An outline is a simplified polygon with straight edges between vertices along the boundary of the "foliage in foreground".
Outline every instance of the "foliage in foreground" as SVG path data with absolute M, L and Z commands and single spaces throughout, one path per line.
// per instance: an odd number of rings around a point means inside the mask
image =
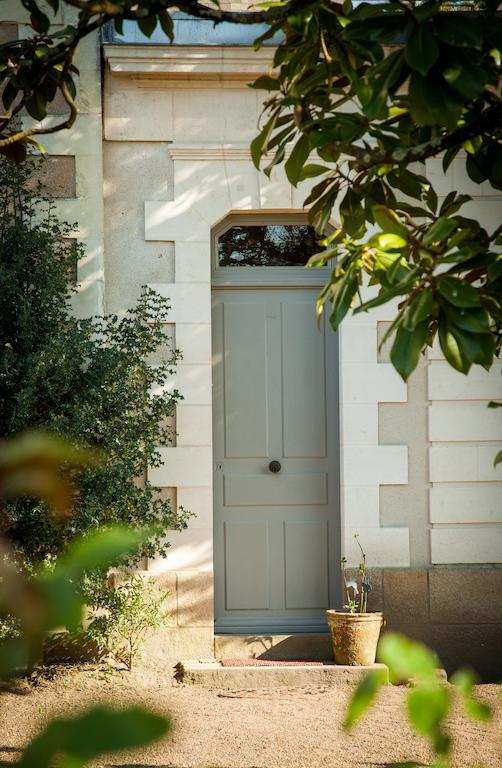
M 501 227 L 489 232 L 475 219 L 459 210 L 471 199 L 459 189 L 440 199 L 422 163 L 440 155 L 444 174 L 454 162 L 455 172 L 463 168 L 475 184 L 486 182 L 496 190 L 502 189 L 501 101 L 499 91 L 502 43 L 502 21 L 496 14 L 498 3 L 485 3 L 481 13 L 445 12 L 438 2 L 395 2 L 364 4 L 318 2 L 296 9 L 282 28 L 286 38 L 276 49 L 272 75 L 259 78 L 254 85 L 271 93 L 264 106 L 264 124 L 251 149 L 256 167 L 266 155 L 266 173 L 282 163 L 291 184 L 317 177 L 307 201 L 310 220 L 315 224 L 324 250 L 310 259 L 310 266 L 333 265 L 332 275 L 318 299 L 318 313 L 329 307 L 331 324 L 336 331 L 348 311 L 363 312 L 397 298 L 400 306 L 386 337 L 394 335 L 390 361 L 405 380 L 414 371 L 421 353 L 436 337 L 449 364 L 466 375 L 474 363 L 489 369 L 500 346 L 502 323 L 502 284 Z M 326 228 L 333 215 L 340 226 L 329 234 Z
M 71 629 L 80 625 L 83 618 L 83 606 L 79 583 L 86 572 L 105 569 L 118 558 L 134 553 L 139 545 L 146 540 L 151 532 L 116 527 L 89 535 L 86 540 L 76 541 L 64 557 L 50 571 L 41 568 L 31 577 L 23 576 L 13 563 L 6 544 L 0 539 L 0 616 L 15 616 L 20 628 L 19 637 L 0 641 L 0 678 L 8 680 L 31 666 L 38 658 L 47 633 L 64 626 Z M 17 764 L 23 768 L 51 768 L 55 763 L 66 768 L 83 768 L 89 761 L 107 753 L 146 745 L 166 734 L 170 726 L 167 719 L 139 707 L 119 708 L 99 706 L 71 718 L 61 717 L 51 720 L 24 750 Z M 58 487 L 62 498 L 71 494 L 72 486 L 61 472 L 62 463 L 76 467 L 89 462 L 93 457 L 80 451 L 77 456 L 74 447 L 46 435 L 38 434 L 0 442 L 0 501 L 5 488 L 23 490 L 23 477 L 27 482 L 25 490 L 49 503 Z M 4 513 L 0 506 L 0 520 Z M 60 514 L 54 509 L 55 518 Z
M 21 0 L 30 13 L 34 37 L 0 46 L 0 84 L 4 83 L 3 102 L 6 113 L 0 120 L 0 151 L 20 161 L 34 137 L 72 126 L 77 114 L 74 55 L 82 38 L 111 21 L 120 33 L 124 19 L 136 21 L 142 33 L 150 37 L 158 23 L 172 42 L 174 31 L 170 11 L 176 8 L 198 18 L 249 24 L 263 21 L 268 27 L 254 47 L 281 33 L 270 74 L 260 77 L 253 85 L 270 93 L 265 105 L 263 126 L 250 148 L 256 167 L 266 157 L 265 173 L 282 164 L 292 185 L 318 177 L 306 202 L 324 249 L 310 265 L 333 264 L 332 275 L 318 301 L 318 312 L 329 306 L 331 323 L 335 330 L 352 307 L 361 312 L 397 298 L 400 303 L 389 334 L 395 334 L 390 360 L 405 380 L 415 368 L 421 353 L 436 337 L 449 364 L 466 374 L 473 364 L 489 368 L 500 347 L 502 319 L 502 266 L 500 230 L 488 231 L 460 208 L 470 197 L 454 190 L 441 201 L 422 165 L 428 158 L 439 158 L 445 173 L 453 162 L 476 184 L 488 183 L 493 189 L 502 190 L 501 98 L 502 24 L 497 0 L 448 4 L 433 0 L 394 0 L 356 3 L 325 0 L 283 0 L 258 5 L 254 10 L 241 13 L 219 9 L 218 4 L 177 0 L 48 0 L 52 11 L 73 8 L 76 22 L 52 34 L 51 19 L 39 0 Z M 24 106 L 34 120 L 42 120 L 59 90 L 70 111 L 59 124 L 20 128 L 12 121 Z M 332 216 L 340 221 L 340 228 L 326 235 L 326 225 Z
M 147 289 L 136 306 L 121 318 L 113 316 L 76 319 L 71 312 L 70 299 L 74 290 L 70 281 L 81 252 L 75 241 L 68 241 L 70 226 L 58 223 L 51 205 L 36 197 L 33 188 L 34 161 L 15 167 L 4 158 L 0 159 L 0 343 L 0 438 L 37 427 L 99 451 L 103 461 L 80 469 L 78 496 L 59 500 L 72 514 L 55 520 L 45 500 L 10 498 L 5 503 L 1 531 L 30 564 L 58 557 L 75 538 L 106 525 L 123 524 L 134 527 L 159 523 L 162 529 L 185 526 L 184 517 L 175 517 L 170 505 L 146 479 L 146 467 L 161 464 L 158 447 L 169 444 L 172 435 L 168 424 L 180 395 L 166 390 L 176 359 L 175 354 L 153 366 L 147 360 L 165 342 L 164 329 L 169 307 L 165 299 Z M 166 545 L 163 532 L 157 532 L 131 555 L 133 560 L 145 555 L 164 554 Z
M 453 745 L 447 732 L 446 723 L 456 696 L 460 698 L 467 716 L 475 720 L 486 721 L 492 717 L 490 707 L 474 698 L 473 689 L 478 679 L 470 670 L 458 670 L 451 679 L 452 685 L 446 685 L 438 676 L 439 663 L 435 654 L 425 646 L 397 633 L 388 633 L 380 641 L 377 659 L 389 668 L 390 682 L 396 684 L 412 681 L 412 686 L 407 695 L 407 714 L 410 725 L 419 734 L 428 740 L 434 757 L 433 768 L 449 768 Z M 345 728 L 351 730 L 374 701 L 379 690 L 386 680 L 386 676 L 380 669 L 368 674 L 359 685 L 350 703 L 345 721 Z M 416 768 L 424 764 L 410 761 L 405 763 L 389 763 L 387 767 Z

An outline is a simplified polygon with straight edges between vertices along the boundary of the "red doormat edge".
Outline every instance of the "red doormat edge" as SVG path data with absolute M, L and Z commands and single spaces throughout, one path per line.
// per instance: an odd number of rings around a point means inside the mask
M 219 659 L 220 662 L 223 667 L 244 667 L 267 666 L 307 666 L 320 667 L 334 665 L 334 662 L 290 660 L 272 660 L 256 658 L 251 658 L 249 659 Z

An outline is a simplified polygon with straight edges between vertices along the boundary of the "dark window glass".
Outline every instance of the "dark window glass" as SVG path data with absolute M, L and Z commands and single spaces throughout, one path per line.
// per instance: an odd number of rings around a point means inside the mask
M 218 238 L 218 263 L 220 267 L 235 266 L 304 266 L 310 257 L 321 249 L 315 242 L 315 230 L 308 225 L 298 224 L 289 225 L 274 224 L 257 226 L 234 226 Z

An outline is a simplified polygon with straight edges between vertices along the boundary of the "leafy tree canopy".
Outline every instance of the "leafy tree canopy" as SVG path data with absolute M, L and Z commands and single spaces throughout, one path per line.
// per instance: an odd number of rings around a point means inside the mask
M 20 159 L 33 136 L 71 126 L 76 114 L 73 55 L 82 37 L 112 21 L 120 32 L 123 19 L 136 20 L 143 34 L 151 35 L 158 22 L 172 40 L 173 26 L 169 12 L 173 7 L 199 18 L 240 23 L 266 22 L 268 30 L 256 42 L 257 47 L 280 31 L 284 38 L 276 48 L 272 70 L 253 85 L 268 92 L 260 131 L 250 149 L 256 166 L 264 160 L 266 173 L 282 163 L 292 184 L 318 177 L 306 202 L 323 251 L 309 261 L 312 266 L 333 263 L 333 273 L 318 300 L 318 312 L 329 306 L 331 325 L 336 329 L 351 307 L 358 312 L 397 298 L 400 305 L 389 333 L 395 335 L 390 359 L 405 380 L 416 366 L 422 351 L 438 335 L 443 354 L 453 367 L 466 374 L 474 363 L 489 368 L 500 347 L 502 267 L 500 228 L 490 232 L 459 210 L 470 198 L 455 190 L 441 200 L 424 174 L 424 160 L 440 155 L 445 173 L 455 158 L 460 159 L 474 183 L 488 182 L 495 189 L 502 189 L 502 170 L 500 73 L 502 54 L 502 25 L 496 0 L 448 6 L 434 0 L 344 3 L 321 0 L 293 0 L 260 4 L 255 10 L 241 13 L 221 10 L 216 2 L 201 3 L 190 0 L 61 0 L 78 11 L 76 24 L 52 35 L 50 20 L 36 0 L 21 0 L 30 11 L 34 37 L 2 46 L 0 58 L 0 82 L 6 83 L 2 101 L 8 113 L 0 124 L 0 151 Z M 71 111 L 61 125 L 18 131 L 11 122 L 24 106 L 37 121 L 60 89 Z M 327 234 L 326 226 L 336 206 L 340 228 Z M 55 12 L 60 0 L 47 0 Z
M 114 523 L 131 527 L 150 526 L 158 532 L 135 552 L 135 557 L 165 553 L 165 529 L 184 525 L 184 520 L 175 516 L 169 504 L 145 478 L 147 467 L 162 464 L 158 446 L 169 444 L 172 436 L 169 422 L 180 394 L 166 392 L 175 356 L 150 366 L 147 359 L 165 342 L 164 325 L 169 307 L 164 299 L 152 291 L 146 291 L 138 304 L 123 317 L 111 316 L 78 320 L 73 316 L 69 301 L 73 291 L 70 280 L 80 253 L 75 241 L 68 241 L 69 227 L 58 223 L 51 208 L 40 201 L 33 190 L 33 159 L 18 167 L 3 159 L 0 163 L 0 390 L 0 438 L 38 427 L 72 441 L 75 445 L 93 448 L 102 460 L 78 471 L 79 491 L 77 498 L 52 500 L 63 508 L 56 518 L 45 501 L 33 499 L 13 500 L 3 505 L 0 530 L 30 563 L 59 556 L 76 537 Z M 70 504 L 74 506 L 73 515 L 67 515 Z

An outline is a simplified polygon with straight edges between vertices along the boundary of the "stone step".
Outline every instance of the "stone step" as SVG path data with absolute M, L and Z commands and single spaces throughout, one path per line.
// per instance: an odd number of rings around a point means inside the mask
M 179 662 L 176 666 L 175 676 L 178 681 L 211 688 L 235 690 L 265 688 L 300 687 L 337 687 L 356 686 L 368 672 L 378 669 L 383 670 L 388 680 L 388 668 L 381 664 L 364 667 L 354 667 L 331 664 L 315 666 L 300 664 L 288 666 L 284 664 L 261 666 L 225 666 L 217 659 L 210 660 L 190 660 Z
M 307 634 L 300 633 L 296 634 L 253 635 L 225 634 L 215 635 L 215 658 L 255 658 L 275 660 L 333 661 L 333 656 L 330 637 L 329 633 Z

